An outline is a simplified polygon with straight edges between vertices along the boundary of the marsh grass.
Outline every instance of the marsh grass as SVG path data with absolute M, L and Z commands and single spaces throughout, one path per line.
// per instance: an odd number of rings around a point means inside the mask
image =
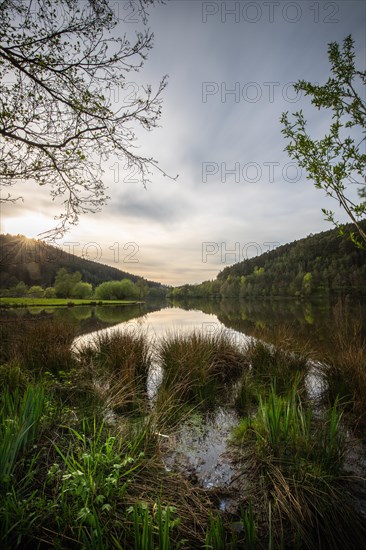
M 214 405 L 223 395 L 228 385 L 234 382 L 249 365 L 245 356 L 227 334 L 223 332 L 213 335 L 208 335 L 201 332 L 195 331 L 189 334 L 172 333 L 162 338 L 159 344 L 157 353 L 163 372 L 162 382 L 159 391 L 167 391 L 172 392 L 180 403 L 209 407 Z
M 129 378 L 147 378 L 151 360 L 151 354 L 146 335 L 142 332 L 123 330 L 118 330 L 111 333 L 97 333 L 90 344 L 84 347 L 80 350 L 80 354 L 91 359 L 95 365 L 104 369 Z
M 185 383 L 180 383 L 176 382 L 172 387 L 160 386 L 157 393 L 153 408 L 150 414 L 150 417 L 155 426 L 157 431 L 165 433 L 165 431 L 169 432 L 177 428 L 179 424 L 183 422 L 196 410 L 200 408 L 200 404 L 190 404 L 186 402 L 186 395 L 187 389 Z
M 118 413 L 132 412 L 141 413 L 147 409 L 147 383 L 149 371 L 151 364 L 151 352 L 146 335 L 141 332 L 117 331 L 110 334 L 106 333 L 97 333 L 92 342 L 80 348 L 77 354 L 79 362 L 79 376 L 81 384 L 94 394 L 102 407 L 112 409 Z
M 251 417 L 244 418 L 233 433 L 234 441 L 245 448 L 255 466 L 255 474 L 253 478 L 253 493 L 262 495 L 261 509 L 270 509 L 266 526 L 261 531 L 261 540 L 267 538 L 269 547 L 300 548 L 357 548 L 366 534 L 364 525 L 346 488 L 350 483 L 343 470 L 346 447 L 345 429 L 342 425 L 343 412 L 337 399 L 324 413 L 321 419 L 301 400 L 296 380 L 288 394 L 278 394 L 273 385 L 268 396 L 260 396 L 257 412 Z
M 0 324 L 0 363 L 2 364 L 8 362 L 14 358 L 14 339 L 18 326 L 17 328 L 18 321 L 10 319 L 1 319 Z
M 301 355 L 286 350 L 278 346 L 278 348 L 260 341 L 255 341 L 248 345 L 247 352 L 251 365 L 251 375 L 255 381 L 256 385 L 263 391 L 274 385 L 276 389 L 277 393 L 286 393 L 296 380 L 298 385 L 303 383 L 308 369 L 307 356 Z
M 299 338 L 298 330 L 294 325 L 283 322 L 277 324 L 265 324 L 256 326 L 250 334 L 255 337 L 255 339 L 269 344 L 286 352 L 294 353 L 299 356 L 313 356 L 314 352 L 313 346 L 310 339 Z
M 20 337 L 16 334 L 6 364 L 1 366 L 0 374 L 10 389 L 2 387 L 0 418 L 0 468 L 2 497 L 0 503 L 0 546 L 8 548 L 21 548 L 41 546 L 99 548 L 135 548 L 136 541 L 141 545 L 152 536 L 153 548 L 172 549 L 183 546 L 186 535 L 197 546 L 203 545 L 211 505 L 204 493 L 181 477 L 166 472 L 159 455 L 158 431 L 167 422 L 172 410 L 167 403 L 157 413 L 146 410 L 146 386 L 150 359 L 150 349 L 141 335 L 122 334 L 98 340 L 97 345 L 81 351 L 73 357 L 70 367 L 68 354 L 55 348 L 71 343 L 70 332 L 54 326 L 48 334 L 42 320 L 42 327 L 28 326 Z M 111 427 L 101 420 L 106 409 L 122 412 L 118 423 Z M 41 349 L 32 350 L 30 342 L 37 348 L 35 337 L 47 334 L 48 342 L 41 341 Z M 30 385 L 31 380 L 38 380 L 38 386 Z M 52 368 L 45 367 L 41 361 L 49 365 L 53 359 Z M 57 358 L 48 358 L 55 351 Z M 145 501 L 147 513 L 141 506 Z M 140 408 L 136 416 L 136 402 Z M 62 418 L 68 423 L 62 426 Z
M 223 522 L 221 516 L 217 515 L 216 517 L 210 516 L 210 524 L 206 534 L 206 539 L 205 548 L 213 550 L 226 550 L 226 535 Z
M 0 387 L 8 389 L 6 390 L 24 392 L 28 384 L 28 383 L 32 381 L 32 376 L 23 369 L 20 364 L 17 360 L 13 359 L 4 364 L 0 364 Z
M 257 527 L 252 503 L 251 499 L 248 506 L 246 510 L 241 512 L 243 525 L 243 529 L 245 538 L 245 543 L 247 550 L 255 550 L 257 542 Z
M 324 418 L 320 421 L 314 417 L 313 410 L 304 406 L 298 392 L 298 386 L 296 382 L 286 396 L 278 395 L 272 385 L 268 398 L 259 397 L 259 407 L 253 418 L 244 418 L 234 432 L 234 440 L 240 444 L 246 441 L 252 441 L 255 445 L 256 452 L 261 460 L 274 460 L 284 471 L 301 476 L 309 472 L 316 474 L 336 475 L 341 471 L 345 452 L 345 436 L 340 425 L 343 412 L 339 410 L 337 402 L 324 414 Z
M 35 377 L 41 377 L 45 372 L 49 372 L 56 376 L 58 375 L 59 371 L 64 371 L 72 369 L 75 364 L 75 358 L 71 350 L 71 345 L 76 333 L 76 329 L 74 325 L 64 323 L 57 320 L 44 319 L 36 320 L 31 319 L 22 321 L 21 329 L 12 321 L 1 324 L 2 334 L 4 339 L 1 345 L 1 354 L 3 363 L 15 360 L 22 370 L 30 372 Z
M 13 472 L 20 455 L 30 448 L 37 439 L 39 435 L 40 423 L 45 403 L 45 397 L 44 388 L 37 386 L 28 386 L 23 395 L 18 389 L 12 392 L 7 389 L 3 390 L 0 400 L 0 485 L 1 491 L 11 481 Z
M 245 352 L 250 365 L 249 369 L 243 371 L 235 386 L 235 394 L 234 405 L 239 414 L 246 416 L 254 412 L 258 406 L 261 399 L 269 395 L 273 386 L 278 394 L 287 394 L 293 383 L 305 390 L 305 382 L 309 367 L 307 356 L 291 352 L 286 349 L 278 348 L 259 340 L 252 340 L 247 344 Z M 303 391 L 301 396 L 305 399 L 307 394 Z M 287 341 L 286 347 L 289 345 Z
M 17 546 L 22 547 L 23 535 L 31 531 L 42 513 L 34 507 L 36 501 L 35 492 L 32 488 L 38 472 L 38 464 L 41 450 L 37 445 L 43 431 L 43 416 L 45 408 L 45 392 L 42 386 L 28 385 L 23 392 L 19 389 L 12 390 L 6 387 L 2 389 L 0 396 L 0 547 L 5 548 L 11 548 L 16 541 Z
M 326 381 L 325 401 L 332 402 L 337 395 L 353 415 L 357 417 L 358 423 L 363 427 L 366 423 L 366 339 L 364 335 L 361 314 L 351 313 L 348 307 L 342 302 L 338 302 L 333 311 L 333 324 L 335 328 L 332 332 L 331 342 L 333 353 L 325 358 L 324 372 Z
M 273 541 L 274 547 L 297 548 L 312 550 L 314 548 L 339 549 L 349 548 L 355 550 L 363 547 L 366 534 L 364 521 L 357 508 L 350 492 L 350 488 L 354 480 L 345 477 L 315 473 L 301 478 L 286 475 L 281 468 L 273 463 L 266 463 L 267 497 L 272 509 L 271 534 Z
M 117 432 L 97 419 L 83 419 L 77 428 L 64 427 L 53 435 L 53 443 L 46 453 L 36 453 L 23 469 L 30 479 L 17 476 L 17 482 L 9 487 L 0 502 L 0 546 L 6 548 L 49 547 L 70 548 L 113 548 L 132 549 L 136 548 L 167 549 L 199 547 L 204 544 L 205 528 L 209 521 L 210 504 L 204 491 L 194 487 L 182 477 L 165 472 L 156 450 L 150 457 L 145 451 L 150 436 L 147 432 L 149 426 L 135 425 Z M 15 471 L 19 472 L 19 460 Z
M 240 415 L 250 415 L 250 413 L 255 411 L 255 410 L 258 405 L 258 400 L 260 392 L 260 388 L 258 387 L 258 383 L 255 379 L 250 371 L 248 371 L 243 373 L 239 380 L 234 388 L 234 404 L 235 408 Z
M 171 506 L 162 507 L 159 499 L 151 512 L 150 512 L 147 506 L 142 504 L 134 505 L 131 511 L 133 516 L 134 540 L 134 548 L 142 550 L 174 550 L 175 546 L 172 540 L 172 532 L 180 522 L 179 518 L 174 519 L 175 507 Z

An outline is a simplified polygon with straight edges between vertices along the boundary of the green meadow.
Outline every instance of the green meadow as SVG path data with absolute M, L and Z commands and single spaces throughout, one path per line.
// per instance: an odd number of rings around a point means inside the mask
M 93 300 L 66 298 L 42 298 L 20 297 L 2 297 L 0 300 L 0 307 L 32 307 L 30 306 L 39 307 L 58 307 L 88 305 L 92 306 L 99 305 L 129 305 L 137 303 L 136 301 L 128 300 Z

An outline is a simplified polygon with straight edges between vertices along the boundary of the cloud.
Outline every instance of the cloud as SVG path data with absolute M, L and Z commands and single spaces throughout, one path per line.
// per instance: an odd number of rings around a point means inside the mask
M 166 197 L 159 197 L 153 190 L 142 190 L 140 189 L 136 192 L 132 192 L 121 193 L 111 201 L 111 205 L 109 211 L 112 216 L 120 216 L 127 221 L 134 221 L 137 223 L 156 223 L 163 226 L 172 227 L 181 220 L 186 218 L 187 207 L 187 203 L 181 195 L 179 200 L 175 200 L 174 193 L 170 193 L 170 200 Z

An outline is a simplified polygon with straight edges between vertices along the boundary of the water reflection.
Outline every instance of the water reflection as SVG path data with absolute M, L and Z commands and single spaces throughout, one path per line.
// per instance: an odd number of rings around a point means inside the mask
M 113 325 L 100 331 L 101 334 L 107 333 L 108 334 L 118 330 L 126 330 L 130 332 L 143 330 L 151 342 L 172 331 L 176 331 L 189 333 L 193 330 L 202 330 L 206 332 L 211 332 L 215 330 L 225 329 L 224 325 L 218 321 L 217 316 L 212 314 L 208 314 L 198 310 L 186 310 L 174 307 L 168 307 L 133 318 L 128 319 Z M 93 341 L 94 336 L 93 332 L 79 337 L 75 343 L 79 346 Z
M 348 313 L 342 318 L 338 318 L 338 326 L 342 326 L 342 329 L 352 331 L 351 323 L 357 319 L 362 327 L 364 337 L 366 338 L 366 312 L 365 301 L 357 301 L 345 300 L 340 302 L 333 300 L 324 300 L 316 302 L 311 302 L 292 300 L 255 300 L 243 302 L 235 300 L 207 301 L 197 300 L 175 301 L 173 305 L 188 310 L 199 308 L 208 314 L 216 316 L 218 321 L 227 327 L 242 333 L 270 341 L 271 331 L 280 331 L 281 329 L 291 335 L 291 339 L 301 347 L 306 347 L 318 352 L 320 356 L 325 355 L 329 357 L 333 353 L 332 340 L 335 333 L 335 320 L 340 310 Z
M 176 301 L 170 304 L 160 302 L 121 306 L 84 306 L 49 308 L 23 308 L 0 310 L 0 320 L 12 320 L 18 324 L 20 320 L 52 318 L 76 325 L 79 336 L 113 326 L 121 328 L 123 324 L 130 323 L 132 327 L 143 327 L 156 336 L 160 336 L 170 330 L 189 331 L 198 327 L 208 333 L 225 327 L 242 334 L 251 335 L 265 339 L 265 332 L 273 329 L 290 328 L 292 337 L 302 345 L 307 344 L 312 348 L 328 355 L 332 352 L 331 340 L 334 333 L 334 302 L 327 300 L 320 302 L 310 302 L 291 300 L 254 300 L 243 302 L 236 300 L 211 301 L 195 299 L 188 301 Z M 346 302 L 347 307 L 351 313 L 345 323 L 358 316 L 363 322 L 363 330 L 366 331 L 366 312 L 365 303 Z
M 227 408 L 218 407 L 211 416 L 204 417 L 198 413 L 192 415 L 171 435 L 167 441 L 163 441 L 162 446 L 165 466 L 169 470 L 177 470 L 192 478 L 204 487 L 209 488 L 229 485 L 235 472 L 235 468 L 229 457 L 228 438 L 233 428 L 238 422 L 238 416 L 234 411 Z
M 149 303 L 151 304 L 138 304 L 122 306 L 89 306 L 57 307 L 53 308 L 45 307 L 34 307 L 7 309 L 0 309 L 0 322 L 15 322 L 18 326 L 20 321 L 52 319 L 76 326 L 78 335 L 93 332 L 99 330 L 118 324 L 138 319 L 150 312 L 164 307 L 163 304 Z
M 138 332 L 142 330 L 153 344 L 162 337 L 172 332 L 189 333 L 196 330 L 208 335 L 215 335 L 222 331 L 226 333 L 234 343 L 240 346 L 245 345 L 248 341 L 248 336 L 241 332 L 226 326 L 218 319 L 217 315 L 205 313 L 199 310 L 186 310 L 176 307 L 168 307 L 160 310 L 148 313 L 142 316 L 130 319 L 98 331 L 101 335 L 106 334 L 111 334 L 116 331 L 123 330 L 130 332 Z M 92 342 L 96 333 L 91 332 L 78 337 L 74 343 L 76 348 Z

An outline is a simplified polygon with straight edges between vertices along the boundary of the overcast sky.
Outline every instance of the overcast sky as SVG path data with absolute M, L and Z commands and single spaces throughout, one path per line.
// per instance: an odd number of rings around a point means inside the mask
M 333 41 L 341 42 L 350 33 L 355 39 L 358 66 L 364 70 L 366 53 L 365 37 L 366 1 L 226 2 L 203 2 L 192 0 L 168 0 L 167 4 L 150 7 L 149 26 L 155 35 L 155 44 L 141 73 L 131 76 L 130 94 L 142 83 L 157 84 L 163 75 L 169 74 L 169 84 L 164 92 L 163 111 L 160 127 L 147 134 L 139 133 L 140 153 L 156 158 L 163 169 L 172 176 L 180 174 L 176 183 L 155 172 L 146 191 L 120 164 L 118 173 L 112 159 L 104 175 L 111 200 L 101 213 L 82 217 L 79 224 L 59 242 L 59 246 L 130 272 L 168 284 L 194 283 L 213 278 L 225 266 L 274 247 L 330 228 L 320 209 L 338 206 L 312 185 L 283 151 L 286 144 L 281 132 L 280 116 L 283 111 L 305 110 L 312 134 L 321 137 L 327 129 L 328 116 L 310 106 L 307 98 L 295 95 L 291 85 L 299 79 L 322 83 L 330 76 L 326 45 Z M 32 188 L 30 184 L 18 187 L 25 202 L 8 206 L 2 210 L 2 232 L 19 233 L 32 237 L 54 226 L 53 215 L 57 213 L 46 188 Z M 113 2 L 123 19 L 118 29 L 121 33 L 136 27 L 134 14 L 127 10 L 126 2 Z M 339 213 L 339 219 L 347 221 L 346 217 Z

